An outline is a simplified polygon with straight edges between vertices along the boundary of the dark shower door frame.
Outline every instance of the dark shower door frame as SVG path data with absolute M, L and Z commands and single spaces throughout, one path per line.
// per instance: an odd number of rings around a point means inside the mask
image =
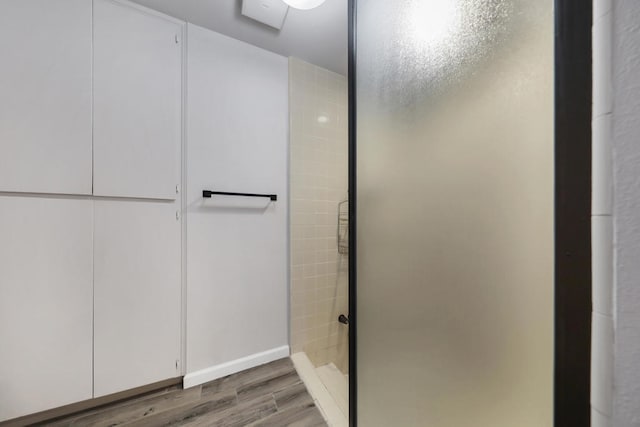
M 555 241 L 554 383 L 554 425 L 558 427 L 571 426 L 590 426 L 591 291 L 591 128 L 592 74 L 592 4 L 583 0 L 555 0 L 555 151 L 555 229 L 554 233 Z M 357 0 L 348 0 L 349 20 L 348 64 L 349 124 L 349 193 L 350 199 L 349 226 L 349 306 L 350 322 L 349 345 L 349 417 L 351 426 L 357 426 L 357 274 L 356 263 L 357 255 L 356 120 L 356 12 Z

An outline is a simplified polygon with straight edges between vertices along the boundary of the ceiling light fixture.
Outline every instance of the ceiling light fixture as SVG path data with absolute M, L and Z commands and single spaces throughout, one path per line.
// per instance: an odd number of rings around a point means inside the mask
M 299 9 L 305 10 L 312 9 L 321 5 L 326 0 L 284 0 L 285 3 L 294 8 Z

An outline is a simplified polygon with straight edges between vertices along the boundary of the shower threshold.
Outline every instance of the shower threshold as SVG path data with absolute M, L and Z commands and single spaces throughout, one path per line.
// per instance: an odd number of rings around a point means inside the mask
M 313 399 L 315 403 L 330 427 L 348 427 L 348 379 L 332 364 L 326 365 L 316 368 L 303 351 L 290 356 L 299 375 Z

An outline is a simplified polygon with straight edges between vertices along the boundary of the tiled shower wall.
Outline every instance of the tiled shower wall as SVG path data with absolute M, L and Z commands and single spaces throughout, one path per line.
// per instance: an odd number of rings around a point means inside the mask
M 348 314 L 348 255 L 339 254 L 337 243 L 337 227 L 338 203 L 347 199 L 348 179 L 348 167 L 347 84 L 346 77 L 291 57 L 289 64 L 290 78 L 290 173 L 291 273 L 291 344 L 293 353 L 304 351 L 316 367 L 332 362 L 346 375 L 348 367 L 348 327 L 337 321 L 339 314 Z

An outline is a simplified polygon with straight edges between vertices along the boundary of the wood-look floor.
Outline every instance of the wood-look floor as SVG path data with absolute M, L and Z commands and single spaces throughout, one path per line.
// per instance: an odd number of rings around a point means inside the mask
M 177 387 L 172 387 L 144 396 L 119 402 L 59 419 L 37 424 L 49 426 L 189 426 L 222 426 L 226 427 L 239 426 L 298 426 L 302 427 L 327 426 L 323 418 L 298 375 L 290 359 L 286 358 L 277 361 L 228 376 L 203 385 L 184 390 Z

